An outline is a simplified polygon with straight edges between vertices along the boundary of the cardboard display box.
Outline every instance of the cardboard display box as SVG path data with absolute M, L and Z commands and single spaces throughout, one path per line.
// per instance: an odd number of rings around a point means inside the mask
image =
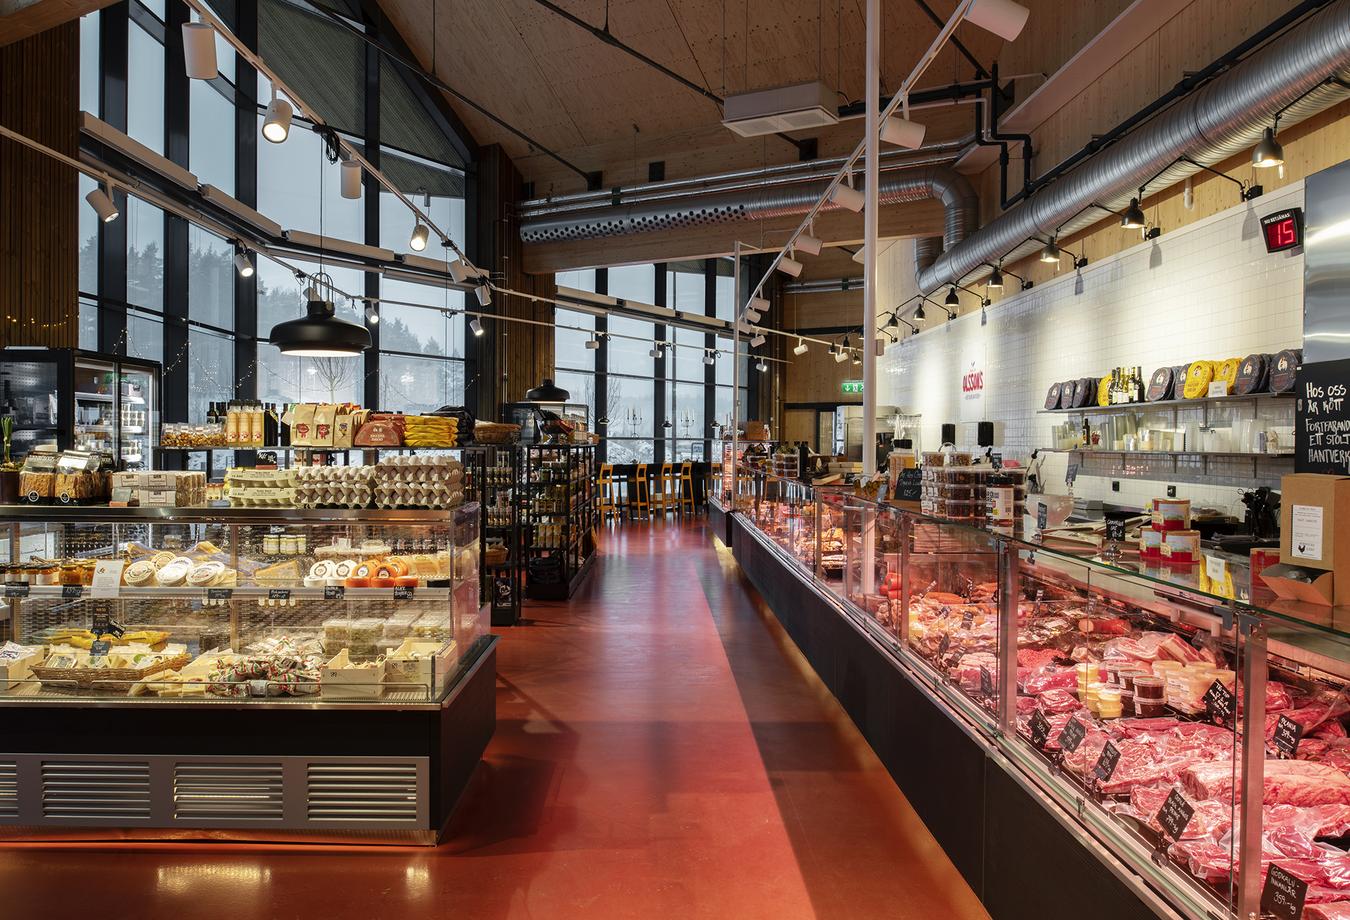
M 1350 604 L 1350 477 L 1310 473 L 1298 473 L 1282 477 L 1280 561 L 1282 565 L 1327 572 L 1312 583 L 1290 582 L 1280 572 L 1267 570 L 1263 578 L 1276 593 L 1291 600 L 1328 604 Z M 1334 578 L 1339 570 L 1341 578 Z

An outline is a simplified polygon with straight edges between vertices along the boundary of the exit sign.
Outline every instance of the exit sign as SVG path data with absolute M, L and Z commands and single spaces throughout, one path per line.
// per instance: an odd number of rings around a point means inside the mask
M 861 380 L 846 380 L 841 383 L 841 392 L 846 395 L 851 394 L 862 394 L 864 389 L 864 382 Z

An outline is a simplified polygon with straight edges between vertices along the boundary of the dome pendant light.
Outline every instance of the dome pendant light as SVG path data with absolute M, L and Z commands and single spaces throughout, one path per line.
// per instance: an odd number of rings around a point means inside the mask
M 293 109 L 290 103 L 278 96 L 276 86 L 273 84 L 271 100 L 266 108 L 262 132 L 265 139 L 272 143 L 281 143 L 287 140 L 293 115 Z
M 1002 290 L 1004 286 L 1004 280 L 1003 275 L 999 266 L 994 266 L 992 271 L 987 281 L 987 288 L 991 290 Z
M 916 321 L 923 321 L 926 317 L 923 302 L 921 301 L 914 312 L 913 316 Z
M 1147 222 L 1146 218 L 1141 209 L 1138 198 L 1132 198 L 1127 208 L 1121 218 L 1121 227 L 1125 229 L 1141 229 L 1145 226 Z
M 525 401 L 549 403 L 565 403 L 570 397 L 570 392 L 555 385 L 553 378 L 544 378 L 540 386 L 528 390 L 525 396 Z
M 300 357 L 353 357 L 370 348 L 372 343 L 370 332 L 365 326 L 336 317 L 331 288 L 332 282 L 325 274 L 319 274 L 308 291 L 307 313 L 304 317 L 279 323 L 272 328 L 268 341 L 283 354 Z
M 1265 128 L 1261 139 L 1253 150 L 1252 155 L 1252 166 L 1258 168 L 1269 168 L 1284 165 L 1284 152 L 1282 146 L 1275 137 L 1275 128 Z
M 182 30 L 186 75 L 189 79 L 214 80 L 218 75 L 215 38 L 215 30 L 210 24 L 198 21 L 182 23 Z
M 958 295 L 955 287 L 954 286 L 950 288 L 944 300 L 945 305 L 951 307 L 959 307 L 960 305 L 959 295 Z
M 1061 253 L 1057 245 L 1055 237 L 1051 237 L 1042 250 L 1039 258 L 1042 263 L 1052 264 L 1058 264 L 1061 257 Z

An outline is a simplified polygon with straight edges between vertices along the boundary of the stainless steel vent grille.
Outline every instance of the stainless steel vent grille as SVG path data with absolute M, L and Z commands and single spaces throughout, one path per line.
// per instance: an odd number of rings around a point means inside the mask
M 17 764 L 13 761 L 0 762 L 0 818 L 18 818 L 18 789 Z
M 309 763 L 307 770 L 307 815 L 311 822 L 415 822 L 418 817 L 418 766 L 413 762 L 398 764 L 344 763 Z
M 150 818 L 151 805 L 149 764 L 145 762 L 82 762 L 44 761 L 41 766 L 42 788 L 42 813 L 45 818 L 125 820 Z
M 173 774 L 174 818 L 181 820 L 227 820 L 233 822 L 280 821 L 284 817 L 283 798 L 283 768 L 281 763 L 226 763 L 195 762 L 175 764 Z

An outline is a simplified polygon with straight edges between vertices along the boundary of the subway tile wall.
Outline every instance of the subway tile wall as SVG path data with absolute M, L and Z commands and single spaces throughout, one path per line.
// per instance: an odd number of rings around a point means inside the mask
M 958 423 L 958 445 L 974 447 L 977 419 L 994 421 L 996 449 L 1026 461 L 1033 450 L 1054 445 L 1053 428 L 1073 416 L 1037 414 L 1052 383 L 1084 376 L 1103 376 L 1114 366 L 1141 366 L 1146 378 L 1155 368 L 1203 358 L 1215 360 L 1302 346 L 1303 257 L 1301 250 L 1268 255 L 1261 236 L 1259 217 L 1304 202 L 1301 182 L 1128 249 L 1078 272 L 1066 268 L 1058 279 L 1006 298 L 989 309 L 984 323 L 978 311 L 944 323 L 939 309 L 929 306 L 926 332 L 888 349 L 880 361 L 878 403 L 921 416 L 920 447 L 937 450 L 943 422 Z M 1121 504 L 1143 506 L 1171 483 L 1198 504 L 1241 514 L 1240 490 L 1255 483 L 1275 485 L 1293 463 L 1265 458 L 1136 458 L 1124 464 L 1116 457 L 1083 460 L 1073 494 Z M 1042 479 L 1050 492 L 1065 492 L 1066 454 L 1043 455 Z M 1238 406 L 1223 412 L 1284 414 L 1292 425 L 1291 403 Z M 973 372 L 983 372 L 983 401 L 962 397 L 962 378 Z M 1180 409 L 1171 428 L 1199 420 L 1203 409 Z M 902 268 L 896 259 L 889 271 L 912 271 L 912 260 Z M 1159 421 L 1172 422 L 1169 411 Z

